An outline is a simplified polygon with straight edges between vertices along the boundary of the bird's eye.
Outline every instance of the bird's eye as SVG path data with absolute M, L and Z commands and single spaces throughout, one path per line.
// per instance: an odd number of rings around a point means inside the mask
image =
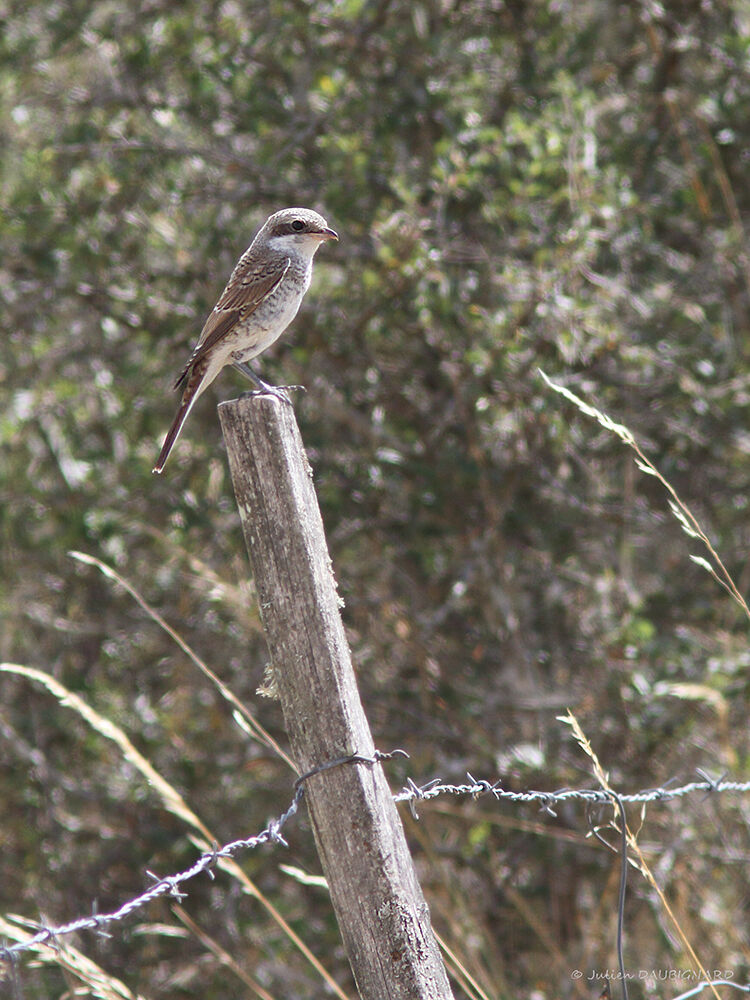
M 294 220 L 291 224 L 292 229 L 298 232 L 304 229 L 305 225 L 303 221 L 299 220 Z

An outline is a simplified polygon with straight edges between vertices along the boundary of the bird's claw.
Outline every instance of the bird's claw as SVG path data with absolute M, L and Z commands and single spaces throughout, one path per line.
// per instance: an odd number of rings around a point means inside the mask
M 245 391 L 240 395 L 239 399 L 249 398 L 253 398 L 265 395 L 272 395 L 292 406 L 292 401 L 287 391 L 306 391 L 306 387 L 299 385 L 277 386 L 266 385 L 262 388 Z

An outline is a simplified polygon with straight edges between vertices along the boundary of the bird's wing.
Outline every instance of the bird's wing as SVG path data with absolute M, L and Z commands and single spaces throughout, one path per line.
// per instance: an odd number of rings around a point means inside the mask
M 251 315 L 281 282 L 291 263 L 290 258 L 283 258 L 270 262 L 252 264 L 243 255 L 234 270 L 225 289 L 205 323 L 197 344 L 186 366 L 176 384 L 176 389 L 184 382 L 188 373 L 207 352 L 240 321 Z

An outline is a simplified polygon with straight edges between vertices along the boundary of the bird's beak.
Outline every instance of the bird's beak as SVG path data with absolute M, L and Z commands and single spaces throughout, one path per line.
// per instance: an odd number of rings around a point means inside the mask
M 316 233 L 322 241 L 334 240 L 338 241 L 338 237 L 337 233 L 333 230 L 329 228 L 325 228 Z

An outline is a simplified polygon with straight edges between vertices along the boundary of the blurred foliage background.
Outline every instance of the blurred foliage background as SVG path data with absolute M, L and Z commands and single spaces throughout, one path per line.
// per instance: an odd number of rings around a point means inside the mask
M 171 387 L 236 259 L 270 211 L 296 204 L 320 209 L 342 238 L 317 256 L 313 286 L 288 337 L 261 360 L 266 378 L 308 387 L 294 402 L 315 474 L 365 705 L 378 747 L 408 749 L 411 761 L 387 765 L 394 789 L 406 778 L 461 780 L 466 769 L 515 789 L 594 785 L 588 762 L 555 717 L 572 707 L 619 790 L 692 779 L 696 767 L 748 779 L 748 621 L 689 553 L 704 554 L 670 514 L 661 484 L 641 474 L 624 446 L 543 385 L 539 367 L 629 427 L 716 544 L 741 591 L 748 592 L 750 216 L 750 6 L 746 0 L 505 0 L 248 0 L 0 2 L 1 584 L 0 658 L 45 670 L 117 724 L 223 842 L 255 833 L 288 805 L 293 774 L 271 750 L 247 737 L 191 662 L 122 587 L 67 554 L 80 549 L 117 569 L 284 743 L 278 704 L 256 696 L 267 658 L 214 405 L 247 387 L 228 370 L 199 401 L 162 478 L 150 471 L 177 402 Z M 615 968 L 617 865 L 573 806 L 553 819 L 534 810 L 439 800 L 404 819 L 436 926 L 488 997 L 595 995 L 570 970 Z M 146 871 L 176 872 L 196 856 L 187 831 L 113 746 L 30 679 L 0 673 L 0 911 L 57 922 L 116 907 L 147 885 Z M 746 879 L 750 801 L 725 797 L 649 807 L 639 838 L 669 901 L 705 965 L 748 980 L 750 905 Z M 115 927 L 112 938 L 72 941 L 142 996 L 256 996 L 165 901 Z M 185 911 L 271 997 L 331 996 L 323 981 L 254 897 L 223 873 L 191 885 Z M 350 997 L 355 991 L 324 889 L 292 878 L 279 865 L 320 872 L 305 816 L 287 830 L 291 848 L 248 853 L 239 862 Z M 684 969 L 691 964 L 655 893 L 632 871 L 626 913 L 626 963 L 634 969 Z M 58 997 L 67 983 L 57 965 L 21 967 L 26 996 Z

